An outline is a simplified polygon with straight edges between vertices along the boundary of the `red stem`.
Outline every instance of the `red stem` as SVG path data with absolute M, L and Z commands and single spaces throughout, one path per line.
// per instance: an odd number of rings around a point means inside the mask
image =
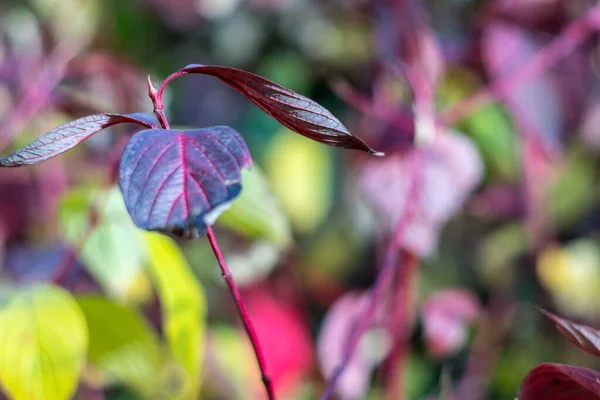
M 207 236 L 222 271 L 222 275 L 227 284 L 234 299 L 245 329 L 251 341 L 261 373 L 262 380 L 269 400 L 274 400 L 275 398 L 272 382 L 268 371 L 263 351 L 247 310 L 238 288 L 233 278 L 219 247 L 211 227 L 207 227 Z
M 440 119 L 444 124 L 449 125 L 459 122 L 475 110 L 489 104 L 496 98 L 506 94 L 518 84 L 526 79 L 543 73 L 573 52 L 588 36 L 598 28 L 596 20 L 600 19 L 600 5 L 597 5 L 583 16 L 570 23 L 568 27 L 559 35 L 506 78 L 502 78 L 485 87 L 441 113 Z
M 414 322 L 414 317 L 413 300 L 417 286 L 415 281 L 418 276 L 419 264 L 419 260 L 417 256 L 407 251 L 403 251 L 402 258 L 403 262 L 401 267 L 398 271 L 398 277 L 397 288 L 390 312 L 393 316 L 392 328 L 396 336 L 394 346 L 388 359 L 387 378 L 387 384 L 385 398 L 387 400 L 401 399 L 404 392 L 404 371 L 409 352 L 409 340 L 412 330 Z M 394 315 L 393 310 L 397 310 Z
M 333 394 L 336 388 L 338 381 L 351 360 L 357 348 L 362 336 L 369 327 L 376 309 L 380 303 L 386 288 L 392 279 L 398 263 L 398 253 L 400 249 L 401 239 L 404 234 L 407 225 L 413 217 L 417 207 L 414 207 L 418 201 L 418 197 L 420 190 L 420 158 L 417 152 L 410 171 L 411 179 L 410 189 L 407 198 L 406 205 L 399 219 L 387 249 L 383 265 L 373 286 L 367 307 L 363 311 L 360 316 L 356 327 L 352 333 L 348 347 L 341 362 L 337 366 L 329 380 L 323 393 L 319 400 L 328 400 Z

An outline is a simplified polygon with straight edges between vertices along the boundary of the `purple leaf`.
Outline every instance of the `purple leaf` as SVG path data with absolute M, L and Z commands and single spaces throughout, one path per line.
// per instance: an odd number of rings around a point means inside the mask
M 249 151 L 242 137 L 234 129 L 224 126 L 187 131 L 155 129 L 142 131 L 132 137 L 123 152 L 120 165 L 120 186 L 124 196 L 126 206 L 136 225 L 142 229 L 159 231 L 187 237 L 197 236 L 204 232 L 241 191 L 241 168 L 251 168 L 252 161 Z
M 467 337 L 467 328 L 466 324 L 474 320 L 479 314 L 480 308 L 476 298 L 468 290 L 456 289 L 445 289 L 437 292 L 428 297 L 421 308 L 421 313 L 423 324 L 423 331 L 426 346 L 429 353 L 435 357 L 445 357 L 451 354 L 460 348 L 463 344 Z
M 528 373 L 522 385 L 519 393 L 518 400 L 596 400 L 600 399 L 600 373 L 590 369 L 558 364 L 545 363 L 537 366 Z
M 541 312 L 555 323 L 560 333 L 577 346 L 587 352 L 597 357 L 600 357 L 600 331 L 587 326 L 575 323 L 567 319 L 558 316 L 542 309 L 540 309 Z
M 375 155 L 384 155 L 371 149 L 362 141 L 350 133 L 344 125 L 326 109 L 314 101 L 276 83 L 267 79 L 243 70 L 218 66 L 208 66 L 196 64 L 187 66 L 180 71 L 184 74 L 194 73 L 213 75 L 245 96 L 258 107 L 289 129 L 316 141 L 334 146 L 362 150 Z
M 404 232 L 399 239 L 401 246 L 422 257 L 429 255 L 436 248 L 438 233 L 447 221 L 459 211 L 483 176 L 483 167 L 478 151 L 469 139 L 462 135 L 451 132 L 440 132 L 434 143 L 413 150 L 404 154 L 398 154 L 382 159 L 372 159 L 365 166 L 362 176 L 362 186 L 371 202 L 381 218 L 383 226 L 393 229 L 402 217 L 405 224 Z
M 116 114 L 101 114 L 91 115 L 68 123 L 58 127 L 44 134 L 25 147 L 6 157 L 0 159 L 0 167 L 15 167 L 33 164 L 43 161 L 56 156 L 72 148 L 101 130 L 116 124 L 123 123 L 135 123 L 150 128 L 157 127 L 157 122 L 152 116 L 140 113 L 126 115 Z
M 348 292 L 338 299 L 328 311 L 319 334 L 317 348 L 318 361 L 325 377 L 329 377 L 344 358 L 351 338 L 361 315 L 369 300 L 369 292 Z M 364 335 L 357 349 L 340 378 L 337 387 L 337 392 L 341 400 L 360 399 L 365 398 L 369 385 L 371 373 L 387 354 L 390 349 L 391 339 L 389 332 L 382 327 L 384 319 L 383 308 L 380 307 L 376 312 L 371 330 L 371 335 L 375 332 L 379 333 L 381 337 L 375 337 L 375 343 L 368 340 L 369 331 Z

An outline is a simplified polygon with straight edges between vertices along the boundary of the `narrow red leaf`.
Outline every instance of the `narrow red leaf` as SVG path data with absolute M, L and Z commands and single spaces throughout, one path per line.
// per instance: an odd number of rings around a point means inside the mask
M 560 317 L 540 308 L 540 312 L 541 312 L 555 323 L 559 332 L 577 346 L 587 352 L 597 357 L 600 357 L 600 331 L 585 325 L 578 324 L 564 318 Z
M 361 150 L 379 156 L 384 154 L 375 151 L 368 147 L 362 140 L 351 134 L 343 124 L 325 108 L 312 100 L 274 82 L 262 77 L 243 70 L 219 66 L 208 66 L 196 64 L 186 66 L 181 70 L 181 74 L 196 73 L 210 75 L 216 77 L 245 96 L 258 107 L 289 129 L 316 141 L 330 145 Z
M 139 113 L 125 115 L 117 114 L 99 114 L 87 116 L 60 126 L 42 135 L 28 145 L 6 157 L 0 158 L 0 167 L 16 167 L 33 164 L 43 161 L 56 156 L 72 148 L 101 130 L 116 124 L 123 123 L 134 123 L 149 128 L 157 127 L 157 123 L 155 119 L 148 115 Z
M 600 373 L 590 369 L 560 364 L 543 363 L 531 370 L 525 378 L 519 393 L 518 400 L 596 400 L 600 399 Z

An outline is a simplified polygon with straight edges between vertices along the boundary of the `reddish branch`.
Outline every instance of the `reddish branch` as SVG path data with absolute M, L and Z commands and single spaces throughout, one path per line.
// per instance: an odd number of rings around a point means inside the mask
M 269 399 L 271 400 L 275 399 L 275 396 L 271 379 L 268 370 L 265 357 L 256 332 L 252 323 L 246 307 L 238 288 L 233 278 L 219 247 L 211 227 L 207 227 L 207 236 L 222 271 L 222 275 L 227 284 L 234 299 L 245 329 L 249 337 L 254 350 L 261 373 L 261 377 L 263 382 Z
M 392 326 L 392 330 L 395 334 L 394 345 L 390 354 L 386 370 L 387 382 L 386 394 L 385 396 L 386 400 L 393 400 L 401 398 L 404 391 L 404 373 L 407 359 L 410 351 L 409 344 L 410 337 L 413 327 L 415 315 L 414 310 L 414 297 L 416 296 L 417 282 L 419 267 L 419 258 L 413 253 L 406 251 L 402 251 L 402 266 L 397 272 L 397 279 L 394 296 L 391 303 L 391 307 L 390 311 L 393 317 Z
M 449 125 L 459 122 L 474 111 L 488 104 L 507 93 L 525 80 L 542 74 L 572 53 L 576 48 L 582 44 L 589 35 L 597 30 L 600 25 L 600 5 L 596 5 L 586 14 L 570 23 L 568 27 L 558 36 L 528 60 L 512 74 L 500 79 L 485 87 L 441 113 L 440 118 L 442 123 Z
M 383 264 L 371 291 L 367 305 L 359 317 L 358 322 L 350 337 L 349 343 L 342 360 L 335 369 L 328 381 L 320 400 L 327 400 L 332 396 L 336 389 L 337 384 L 344 371 L 352 359 L 363 335 L 370 326 L 372 321 L 373 316 L 383 300 L 385 289 L 389 286 L 394 274 L 398 267 L 398 261 L 403 235 L 405 234 L 407 225 L 409 224 L 417 210 L 419 193 L 421 188 L 420 181 L 421 174 L 420 159 L 417 154 L 408 175 L 411 182 L 404 209 L 400 216 L 391 239 L 387 248 Z
M 268 372 L 266 361 L 259 339 L 239 290 L 228 267 L 211 227 L 207 226 L 207 237 L 209 241 L 222 272 L 223 277 L 235 302 L 244 327 L 251 342 L 258 364 L 261 373 L 261 377 L 269 400 L 275 400 L 275 395 L 271 378 Z M 176 72 L 168 77 L 162 84 L 157 92 L 148 76 L 148 86 L 149 94 L 154 106 L 154 113 L 164 129 L 169 129 L 169 125 L 164 112 L 164 106 L 162 98 L 166 85 L 176 77 L 187 74 L 180 72 Z

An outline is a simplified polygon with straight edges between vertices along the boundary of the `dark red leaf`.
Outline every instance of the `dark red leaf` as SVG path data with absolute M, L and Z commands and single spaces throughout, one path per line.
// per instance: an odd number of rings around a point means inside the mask
M 241 169 L 251 167 L 252 162 L 249 151 L 242 137 L 234 129 L 224 126 L 187 131 L 157 129 L 141 131 L 132 137 L 123 152 L 120 165 L 120 185 L 128 211 L 136 225 L 143 229 L 160 231 L 188 237 L 197 236 L 205 231 L 241 191 Z
M 244 95 L 258 107 L 289 129 L 319 142 L 335 146 L 361 150 L 377 155 L 384 155 L 371 149 L 362 141 L 350 133 L 344 125 L 326 109 L 314 101 L 276 83 L 267 79 L 243 70 L 219 66 L 208 66 L 196 64 L 191 64 L 180 70 L 184 73 L 196 73 L 214 76 Z
M 566 365 L 546 363 L 537 366 L 529 372 L 522 385 L 519 393 L 518 400 L 596 400 L 600 399 L 600 373 L 590 369 Z
M 15 167 L 33 164 L 43 161 L 56 156 L 72 148 L 101 130 L 116 124 L 123 123 L 135 123 L 150 128 L 157 127 L 157 122 L 152 116 L 140 113 L 126 115 L 116 114 L 101 114 L 91 115 L 68 123 L 58 127 L 42 135 L 25 147 L 6 157 L 0 159 L 0 167 Z
M 568 339 L 577 346 L 587 352 L 597 357 L 600 357 L 600 331 L 585 325 L 578 324 L 564 318 L 558 316 L 542 309 L 539 309 L 542 313 L 556 323 L 557 329 Z

